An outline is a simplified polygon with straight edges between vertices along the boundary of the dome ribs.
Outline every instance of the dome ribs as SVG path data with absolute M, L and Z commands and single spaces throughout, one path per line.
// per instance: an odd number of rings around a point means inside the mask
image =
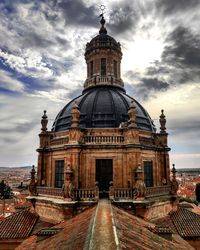
M 84 90 L 82 95 L 75 98 L 63 108 L 56 118 L 53 126 L 52 131 L 63 131 L 69 129 L 71 125 L 71 112 L 72 104 L 77 101 L 81 112 L 80 117 L 80 128 L 115 128 L 119 127 L 120 123 L 128 121 L 128 109 L 131 102 L 133 100 L 136 106 L 137 113 L 136 118 L 137 127 L 142 130 L 150 131 L 155 132 L 154 126 L 150 117 L 146 111 L 136 100 L 129 96 L 122 90 L 116 87 L 112 86 L 96 86 L 96 87 Z

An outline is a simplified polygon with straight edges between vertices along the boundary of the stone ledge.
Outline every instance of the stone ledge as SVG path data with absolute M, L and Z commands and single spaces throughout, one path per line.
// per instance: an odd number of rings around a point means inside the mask
M 30 201 L 39 201 L 49 203 L 53 203 L 57 205 L 64 205 L 73 206 L 79 202 L 75 201 L 70 201 L 66 200 L 53 197 L 41 196 L 28 196 L 26 199 Z

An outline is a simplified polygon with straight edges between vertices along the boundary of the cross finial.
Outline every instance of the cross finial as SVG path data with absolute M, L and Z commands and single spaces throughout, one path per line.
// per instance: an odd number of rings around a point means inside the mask
M 105 5 L 100 5 L 101 16 L 102 15 L 103 15 L 106 8 Z
M 99 34 L 107 34 L 107 31 L 105 27 L 104 28 L 105 23 L 104 14 L 105 6 L 103 5 L 100 6 L 101 13 L 99 17 L 101 17 L 100 24 L 101 22 L 101 27 L 99 31 Z

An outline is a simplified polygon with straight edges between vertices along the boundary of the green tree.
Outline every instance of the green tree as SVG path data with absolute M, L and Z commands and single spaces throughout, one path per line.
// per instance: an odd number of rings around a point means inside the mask
M 10 186 L 5 183 L 3 179 L 0 183 L 0 199 L 9 199 L 13 197 L 13 194 L 11 189 Z
M 196 185 L 195 192 L 196 196 L 196 200 L 197 200 L 199 204 L 200 202 L 200 183 L 197 183 Z
M 188 198 L 181 197 L 180 200 L 180 202 L 184 202 L 183 201 L 190 203 L 195 203 L 193 204 L 198 205 L 198 202 L 196 200 Z

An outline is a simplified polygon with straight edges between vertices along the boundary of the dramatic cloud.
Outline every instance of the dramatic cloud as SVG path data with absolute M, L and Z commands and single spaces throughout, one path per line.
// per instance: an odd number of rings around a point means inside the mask
M 97 4 L 95 0 L 47 0 L 43 1 L 19 0 L 12 1 L 1 0 L 0 7 L 0 92 L 1 122 L 0 126 L 1 166 L 35 164 L 37 156 L 35 150 L 38 145 L 37 135 L 41 129 L 40 120 L 44 108 L 48 111 L 49 122 L 48 126 L 50 130 L 57 113 L 73 98 L 82 93 L 82 87 L 86 78 L 86 66 L 84 56 L 85 44 L 98 33 L 100 26 L 99 22 L 100 4 L 106 4 L 105 15 L 107 32 L 121 43 L 123 55 L 122 62 L 122 77 L 124 81 L 127 93 L 142 103 L 157 124 L 161 108 L 166 109 L 167 121 L 167 128 L 171 136 L 169 140 L 175 156 L 181 167 L 185 164 L 186 160 L 180 161 L 184 152 L 191 156 L 198 154 L 200 145 L 197 141 L 200 105 L 199 100 L 200 90 L 199 86 L 200 80 L 200 25 L 199 21 L 200 7 L 198 0 L 181 0 L 177 1 L 169 0 L 136 0 L 132 1 L 118 0 L 119 1 L 109 0 L 105 3 Z M 192 166 L 198 167 L 197 157 L 195 162 Z
M 82 0 L 75 0 L 77 1 L 71 0 L 62 0 L 57 2 L 56 7 L 58 7 L 62 11 L 65 21 L 66 25 L 78 25 L 86 27 L 87 26 L 95 26 L 95 25 L 97 18 L 97 14 L 95 10 L 95 6 L 86 6 Z
M 189 9 L 193 9 L 198 7 L 199 3 L 199 1 L 197 0 L 180 0 L 176 1 L 172 0 L 158 0 L 157 3 L 157 8 L 163 10 L 163 11 L 165 15 L 172 14 L 177 14 L 177 12 L 181 12 L 186 11 Z
M 25 87 L 24 88 L 24 84 L 16 79 L 15 80 L 15 76 L 12 76 L 12 74 L 8 72 L 1 70 L 0 71 L 0 89 L 2 89 L 10 91 L 23 92 Z
M 182 84 L 187 84 L 192 82 L 196 83 L 200 81 L 200 39 L 199 35 L 192 34 L 187 28 L 180 26 L 173 30 L 167 37 L 165 41 L 166 45 L 164 46 L 160 61 L 151 62 L 151 66 L 147 67 L 145 72 L 146 76 L 144 79 L 140 74 L 139 78 L 138 75 L 131 71 L 126 72 L 126 76 L 129 80 L 134 79 L 137 83 L 137 93 L 145 99 L 152 97 L 152 90 L 155 94 L 155 92 L 165 91 L 169 88 L 175 86 L 177 87 Z
M 129 32 L 133 30 L 138 22 L 139 16 L 136 9 L 134 9 L 135 3 L 134 1 L 132 5 L 131 5 L 125 2 L 121 2 L 120 4 L 116 4 L 114 5 L 110 14 L 110 22 L 108 25 L 108 26 L 113 33 L 116 34 L 122 35 L 126 32 L 128 31 Z
M 162 55 L 162 61 L 166 63 L 173 66 L 186 67 L 192 68 L 193 67 L 199 67 L 200 63 L 200 39 L 199 34 L 192 34 L 187 28 L 183 27 L 178 27 L 168 36 L 167 41 L 171 44 L 164 48 L 164 51 Z

